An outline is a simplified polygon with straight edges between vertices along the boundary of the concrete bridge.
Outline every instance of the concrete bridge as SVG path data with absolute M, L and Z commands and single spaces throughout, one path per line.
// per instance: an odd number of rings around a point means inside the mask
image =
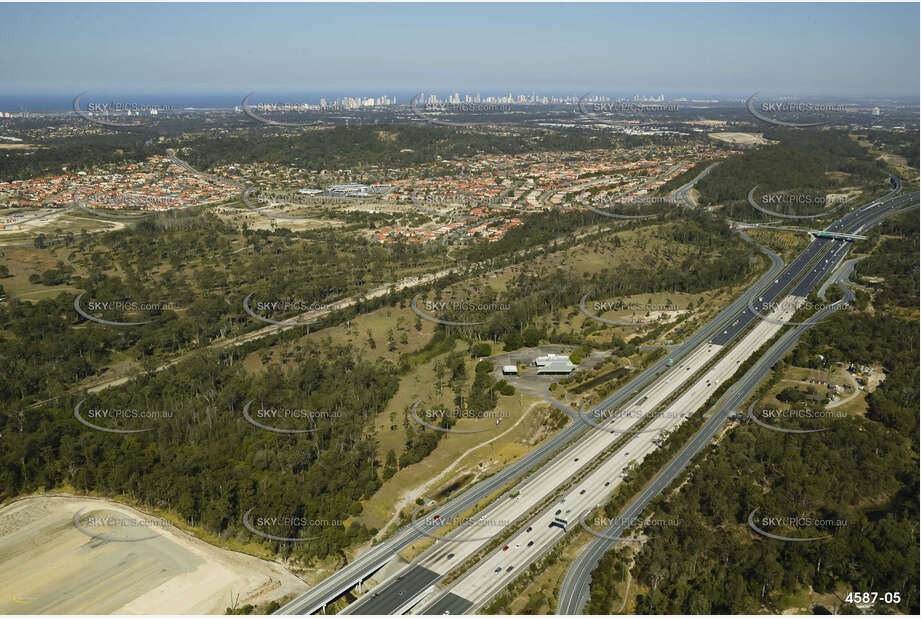
M 753 224 L 738 222 L 733 222 L 732 226 L 736 229 L 766 229 L 807 233 L 815 238 L 827 238 L 839 240 L 863 240 L 868 237 L 862 235 L 839 232 L 834 232 L 823 230 L 814 230 L 803 228 L 777 226 L 762 224 Z

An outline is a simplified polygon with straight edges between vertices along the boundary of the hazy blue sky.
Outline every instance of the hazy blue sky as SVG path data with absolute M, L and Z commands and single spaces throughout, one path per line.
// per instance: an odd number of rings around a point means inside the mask
M 745 95 L 756 91 L 824 95 L 917 95 L 919 91 L 919 4 L 669 4 L 651 5 L 549 4 L 455 5 L 127 4 L 0 4 L 0 83 L 4 94 L 31 92 L 127 91 L 339 92 L 353 90 L 396 93 L 423 90 L 575 92 L 714 93 Z

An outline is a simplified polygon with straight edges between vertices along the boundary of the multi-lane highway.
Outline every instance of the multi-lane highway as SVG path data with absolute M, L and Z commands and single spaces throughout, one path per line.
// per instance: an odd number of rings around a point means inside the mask
M 697 206 L 690 197 L 690 192 L 695 186 L 699 180 L 709 174 L 718 162 L 711 164 L 693 179 L 689 182 L 672 192 L 671 196 L 676 204 L 691 208 Z
M 516 577 L 531 563 L 554 546 L 567 529 L 578 524 L 580 516 L 609 498 L 622 482 L 628 465 L 639 462 L 658 447 L 658 435 L 677 428 L 713 394 L 733 374 L 738 367 L 781 327 L 767 322 L 760 322 L 737 344 L 724 352 L 724 346 L 709 344 L 701 346 L 687 363 L 677 365 L 644 394 L 656 392 L 667 395 L 676 394 L 687 381 L 693 382 L 661 412 L 639 414 L 651 418 L 649 425 L 636 433 L 608 459 L 563 494 L 558 503 L 551 505 L 529 522 L 527 528 L 504 540 L 503 544 L 451 586 L 448 600 L 439 595 L 430 607 L 423 608 L 422 613 L 465 613 L 481 606 Z M 788 319 L 794 311 L 777 309 L 773 315 L 779 320 Z M 598 433 L 610 440 L 607 421 Z
M 823 319 L 854 298 L 853 293 L 847 288 L 845 297 L 783 334 L 771 347 L 745 374 L 741 380 L 732 386 L 712 409 L 713 413 L 693 438 L 621 513 L 619 517 L 582 551 L 567 572 L 560 590 L 557 614 L 579 614 L 588 600 L 591 575 L 602 556 L 614 546 L 629 522 L 640 515 L 650 501 L 676 479 L 695 455 L 706 446 L 732 411 L 736 409 L 757 387 L 774 364 L 789 352 L 805 330 Z M 905 211 L 907 205 L 918 202 L 918 192 L 901 196 L 883 198 L 847 215 L 830 227 L 863 231 L 889 217 Z M 808 294 L 821 279 L 833 272 L 850 247 L 850 243 L 834 240 L 828 257 L 823 258 L 800 281 L 791 293 L 801 298 Z M 844 277 L 835 272 L 834 279 L 845 282 Z M 894 182 L 897 190 L 901 188 L 900 182 Z M 846 268 L 848 275 L 853 268 Z
M 404 526 L 383 542 L 373 547 L 353 561 L 280 609 L 275 613 L 286 614 L 308 614 L 320 610 L 330 601 L 349 590 L 394 558 L 401 551 L 424 537 L 423 533 L 411 526 Z M 542 463 L 589 428 L 575 421 L 519 460 L 508 466 L 493 476 L 478 483 L 439 508 L 439 513 L 447 520 L 472 508 L 475 504 Z M 772 263 L 768 271 L 743 294 L 695 333 L 669 356 L 678 361 L 724 326 L 731 317 L 747 306 L 748 302 L 776 277 L 783 267 L 781 259 L 775 254 L 761 247 L 762 251 L 770 258 Z M 631 380 L 601 403 L 598 408 L 612 409 L 625 401 L 668 368 L 667 358 L 663 357 Z M 381 598 L 370 594 L 358 601 Z M 396 599 L 391 605 L 399 606 Z M 382 590 L 386 582 L 377 587 Z M 750 241 L 743 233 L 743 238 Z
M 425 594 L 428 588 L 448 570 L 462 562 L 458 551 L 447 552 L 437 545 L 413 564 L 411 569 L 401 571 L 349 609 L 354 613 L 392 613 L 404 611 Z M 425 534 L 416 527 L 405 527 L 390 538 L 280 610 L 280 613 L 308 613 L 315 611 L 390 560 L 396 553 L 421 538 Z M 745 294 L 699 331 L 674 354 L 672 358 L 681 359 L 712 335 L 717 334 L 707 347 L 712 351 L 720 348 L 748 326 L 755 317 L 749 313 L 746 325 L 739 319 L 729 322 L 729 318 L 747 310 L 747 305 L 757 294 L 764 299 L 766 286 L 779 292 L 790 286 L 794 276 L 778 277 L 779 259 L 773 255 L 774 264 L 770 272 Z M 575 422 L 524 458 L 491 478 L 483 481 L 437 510 L 440 517 L 446 522 L 472 507 L 479 501 L 541 462 L 585 429 Z M 662 359 L 609 398 L 600 406 L 610 410 L 622 403 L 665 369 L 666 359 Z M 513 503 L 502 498 L 490 508 L 498 509 L 492 516 L 504 514 L 514 522 L 547 492 L 538 492 L 522 502 L 523 491 Z M 594 430 L 592 434 L 581 440 L 554 460 L 554 466 L 561 466 L 571 454 L 590 442 L 596 450 L 605 442 L 598 437 L 612 435 Z M 715 358 L 698 351 L 699 358 L 693 355 L 680 367 L 691 375 Z M 561 477 L 539 471 L 525 482 L 537 487 L 557 487 L 546 480 Z M 475 541 L 451 543 L 456 546 L 470 546 L 461 553 L 469 556 L 485 542 Z M 810 263 L 804 256 L 796 265 L 800 272 Z M 762 330 L 769 330 L 770 322 L 757 326 Z M 697 392 L 697 397 L 706 395 L 710 388 Z M 665 377 L 661 383 L 670 384 L 672 378 Z M 435 563 L 447 560 L 453 560 L 451 565 Z M 742 359 L 729 356 L 737 365 Z M 741 351 L 749 346 L 736 346 Z M 676 387 L 683 381 L 676 379 Z M 463 529 L 458 535 L 469 532 Z M 789 316 L 780 316 L 781 321 Z
M 667 398 L 680 390 L 688 376 L 692 376 L 718 358 L 698 380 L 662 412 L 655 415 L 649 430 L 638 434 L 561 498 L 561 502 L 548 507 L 513 536 L 503 539 L 499 547 L 469 570 L 447 590 L 437 591 L 422 603 L 421 613 L 463 613 L 480 607 L 552 546 L 572 523 L 573 514 L 580 513 L 607 499 L 621 481 L 623 471 L 631 462 L 638 462 L 657 447 L 655 435 L 661 430 L 673 430 L 692 412 L 697 410 L 734 373 L 736 368 L 774 336 L 791 317 L 810 289 L 837 264 L 849 243 L 827 239 L 816 239 L 815 243 L 763 291 L 759 299 L 773 301 L 786 297 L 784 292 L 800 278 L 787 302 L 780 302 L 763 321 L 758 321 L 739 342 L 719 359 L 722 349 L 752 325 L 756 315 L 746 308 L 739 317 L 709 342 L 693 352 L 684 363 L 665 373 L 631 408 L 632 417 L 645 417 Z M 519 486 L 520 494 L 515 504 L 526 494 L 531 498 L 518 506 L 517 513 L 523 512 L 541 498 L 550 494 L 620 438 L 619 428 L 611 435 L 604 431 L 578 443 L 577 447 L 558 457 L 527 483 Z M 405 611 L 429 591 L 409 588 L 405 581 L 393 580 L 355 613 L 396 613 Z M 487 542 L 460 547 L 464 535 L 458 535 L 457 542 L 450 542 L 413 570 L 425 569 L 428 576 L 424 582 L 429 587 Z M 507 500 L 485 510 L 483 516 L 489 521 L 517 521 L 517 517 L 510 517 Z M 848 223 L 869 215 L 870 209 L 865 207 L 864 213 L 848 218 Z M 830 255 L 811 266 L 812 260 L 827 250 Z M 884 212 L 898 203 L 894 201 L 878 209 Z M 607 422 L 620 424 L 624 416 Z M 452 556 L 455 560 L 444 562 L 445 556 Z

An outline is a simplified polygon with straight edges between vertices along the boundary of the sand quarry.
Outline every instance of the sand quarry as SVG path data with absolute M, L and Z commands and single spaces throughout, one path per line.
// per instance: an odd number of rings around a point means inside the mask
M 234 599 L 238 607 L 248 603 L 256 605 L 305 591 L 309 586 L 278 564 L 247 555 L 216 548 L 138 510 L 111 501 L 88 498 L 43 496 L 22 499 L 0 508 L 0 614 L 223 614 Z M 79 512 L 80 529 L 74 525 L 74 514 Z

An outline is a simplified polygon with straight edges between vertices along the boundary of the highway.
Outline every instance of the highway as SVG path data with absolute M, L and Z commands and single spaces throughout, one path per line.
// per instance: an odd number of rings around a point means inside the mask
M 423 533 L 410 526 L 404 526 L 383 542 L 373 547 L 353 561 L 277 611 L 280 614 L 308 614 L 320 610 L 326 603 L 347 591 L 395 557 L 399 552 L 424 537 Z M 442 517 L 449 519 L 467 511 L 479 501 L 541 464 L 588 429 L 582 423 L 573 422 L 523 457 L 491 477 L 477 483 L 438 509 Z M 714 334 L 734 315 L 744 308 L 784 267 L 780 257 L 761 246 L 760 250 L 771 259 L 771 267 L 759 280 L 709 322 L 690 337 L 670 356 L 677 361 Z M 624 402 L 667 368 L 667 358 L 663 357 L 604 400 L 599 407 L 612 408 Z M 367 594 L 350 610 L 359 613 L 361 603 L 369 597 L 379 599 Z M 391 605 L 397 607 L 402 604 L 395 600 Z M 382 582 L 377 589 L 382 589 L 388 582 Z M 745 240 L 752 242 L 746 235 L 740 234 Z
M 637 396 L 633 405 L 610 418 L 617 404 L 602 404 L 591 411 L 590 418 L 606 420 L 602 431 L 596 431 L 573 445 L 516 488 L 521 494 L 513 500 L 501 499 L 481 512 L 486 524 L 493 522 L 511 525 L 570 480 L 583 473 L 585 468 L 621 438 L 634 423 L 647 416 L 722 354 L 724 344 L 704 343 L 706 337 L 695 337 L 692 342 L 698 346 L 683 361 L 670 368 L 649 388 Z M 408 575 L 381 583 L 370 598 L 365 597 L 348 609 L 346 613 L 369 614 L 397 613 L 424 596 L 431 585 L 475 554 L 492 540 L 492 535 L 486 535 L 479 529 L 468 529 L 450 537 L 450 550 L 430 549 Z M 653 420 L 651 429 L 644 431 L 618 452 L 624 461 L 613 458 L 589 478 L 610 473 L 611 466 L 621 469 L 633 461 L 638 461 L 655 447 L 654 441 L 659 431 L 673 429 L 702 404 L 723 381 L 734 373 L 734 368 L 752 353 L 781 326 L 771 323 L 760 323 L 746 339 L 713 367 L 674 404 Z M 475 582 L 477 595 L 492 589 L 478 581 L 483 578 L 499 588 L 517 574 L 515 568 L 499 573 L 491 561 L 480 561 L 476 572 L 488 567 L 490 572 L 483 572 L 479 579 L 466 577 L 464 581 Z M 554 528 L 539 537 L 510 542 L 510 547 L 534 542 L 521 560 L 534 559 L 549 545 L 554 534 L 562 534 L 562 529 Z M 583 491 L 572 502 L 601 500 L 615 488 L 616 484 L 599 482 L 592 492 Z M 468 599 L 458 594 L 466 592 L 459 588 L 452 591 L 450 611 L 472 606 L 479 596 Z M 722 340 L 731 341 L 743 330 L 737 321 L 716 336 Z M 554 516 L 548 511 L 530 525 L 545 529 Z M 789 319 L 793 312 L 792 307 L 787 315 L 777 314 L 775 321 Z M 787 287 L 771 283 L 777 294 Z M 438 508 L 439 521 L 447 521 L 446 515 Z M 425 588 L 414 588 L 409 582 L 425 584 Z M 798 266 L 798 273 L 805 269 L 805 263 Z
M 690 198 L 690 192 L 700 179 L 708 175 L 718 162 L 711 164 L 698 175 L 689 182 L 672 192 L 671 196 L 675 203 L 681 205 L 691 208 L 695 207 L 696 205 Z
M 776 333 L 782 327 L 762 320 L 744 338 L 711 366 L 663 411 L 652 415 L 652 422 L 640 433 L 635 433 L 617 452 L 565 493 L 559 502 L 550 506 L 528 523 L 528 528 L 505 540 L 503 544 L 451 586 L 450 605 L 437 597 L 430 607 L 423 608 L 419 613 L 464 613 L 479 608 L 520 574 L 522 570 L 554 546 L 570 527 L 576 525 L 580 516 L 607 500 L 622 482 L 628 465 L 639 462 L 658 447 L 658 437 L 661 432 L 673 431 L 703 405 L 722 383 L 733 375 L 740 364 Z M 722 351 L 723 347 L 707 344 L 694 353 L 701 357 L 689 360 L 689 367 L 677 365 L 670 381 L 660 379 L 652 389 L 673 395 L 681 386 L 675 383 L 675 376 L 693 376 Z M 780 322 L 793 314 L 792 308 L 783 313 L 779 308 L 773 316 Z M 606 432 L 599 430 L 598 435 L 607 436 Z M 562 526 L 553 523 L 565 521 Z
M 844 242 L 835 242 L 828 257 L 809 268 L 812 258 L 826 248 L 824 242 L 820 242 L 791 265 L 769 288 L 762 298 L 776 299 L 798 278 L 803 277 L 792 290 L 789 302 L 781 302 L 766 319 L 759 322 L 723 357 L 661 414 L 654 419 L 651 426 L 657 431 L 639 434 L 563 497 L 559 505 L 551 506 L 529 524 L 527 530 L 503 541 L 502 546 L 480 562 L 447 590 L 438 592 L 424 604 L 419 613 L 464 613 L 477 609 L 519 575 L 522 570 L 552 547 L 572 522 L 573 514 L 587 512 L 596 504 L 604 502 L 615 490 L 621 479 L 621 473 L 630 463 L 642 461 L 643 457 L 657 447 L 655 437 L 659 430 L 672 431 L 691 414 L 702 406 L 721 385 L 734 374 L 737 367 L 774 336 L 792 316 L 799 304 L 820 279 L 835 267 L 850 245 Z M 737 320 L 707 345 L 706 351 L 717 350 L 722 346 L 714 345 L 717 339 L 731 341 L 754 320 L 754 316 L 746 310 L 747 320 Z M 658 383 L 648 393 L 654 393 L 670 382 L 668 373 Z M 692 376 L 699 367 L 693 354 L 688 363 Z M 563 471 L 554 471 L 550 465 L 555 478 L 572 478 Z M 597 456 L 587 448 L 579 451 L 589 458 Z M 668 392 L 678 391 L 679 384 L 668 386 Z M 567 520 L 564 525 L 554 524 L 558 517 Z M 880 211 L 884 212 L 898 202 L 894 200 Z M 542 489 L 549 494 L 552 482 Z M 867 208 L 859 217 L 867 216 Z
M 704 425 L 670 462 L 622 512 L 600 537 L 592 541 L 579 555 L 568 570 L 560 591 L 557 614 L 580 614 L 588 601 L 591 575 L 603 555 L 613 547 L 626 528 L 626 523 L 639 516 L 651 500 L 672 483 L 685 468 L 693 457 L 705 447 L 723 424 L 727 417 L 756 389 L 775 363 L 793 348 L 803 332 L 838 309 L 841 303 L 850 302 L 855 296 L 847 287 L 845 297 L 783 334 L 771 347 L 744 375 L 742 379 L 731 387 L 711 410 L 711 415 Z M 918 192 L 895 198 L 888 196 L 842 218 L 835 227 L 841 229 L 851 225 L 862 231 L 890 217 L 910 209 L 903 207 L 918 200 Z M 818 263 L 795 287 L 791 294 L 801 298 L 807 295 L 822 278 L 834 272 L 849 248 L 851 243 L 835 241 L 836 246 L 830 250 L 830 257 Z M 844 282 L 844 277 L 835 272 L 833 279 Z M 852 272 L 852 263 L 846 272 Z M 902 185 L 897 183 L 897 191 Z
M 602 431 L 595 430 L 572 445 L 518 486 L 520 494 L 515 500 L 501 498 L 482 511 L 483 527 L 469 528 L 450 537 L 450 551 L 430 548 L 414 566 L 379 584 L 372 595 L 365 595 L 343 613 L 360 614 L 389 614 L 398 613 L 426 594 L 430 585 L 448 573 L 490 542 L 495 533 L 486 535 L 481 528 L 510 525 L 538 505 L 549 494 L 583 471 L 585 467 L 617 441 L 640 419 L 645 417 L 721 353 L 722 346 L 705 344 L 707 338 L 717 331 L 726 318 L 741 310 L 739 301 L 751 296 L 744 294 L 707 326 L 684 343 L 680 352 L 671 356 L 677 361 L 687 355 L 687 359 L 669 368 L 665 357 L 644 374 L 661 367 L 665 371 L 651 388 L 638 395 L 631 382 L 591 411 L 588 417 L 597 419 L 599 413 L 613 412 L 627 399 L 634 395 L 643 402 L 632 405 L 628 414 L 616 415 Z M 768 253 L 774 261 L 771 271 L 748 291 L 753 292 L 769 281 L 782 265 L 778 256 Z M 438 508 L 437 513 L 441 522 L 450 521 L 457 515 L 456 511 Z M 642 433 L 647 442 L 654 439 L 657 431 Z M 582 422 L 569 426 L 578 428 Z
M 379 545 L 374 547 L 361 557 L 280 610 L 279 613 L 311 613 L 339 594 L 356 585 L 361 578 L 369 575 L 403 549 L 421 538 L 425 533 L 408 525 Z M 436 510 L 443 521 L 448 521 L 474 506 L 477 502 L 541 462 L 578 435 L 584 429 L 575 422 L 523 458 L 489 479 L 482 481 Z M 419 577 L 421 570 L 410 576 L 404 571 L 378 586 L 373 594 L 365 596 L 347 610 L 351 613 L 391 613 L 400 610 L 424 593 L 436 576 Z M 770 272 L 705 327 L 699 331 L 673 356 L 679 359 L 704 341 L 740 310 L 744 312 L 749 299 L 777 274 L 780 267 L 779 258 L 773 255 L 774 264 Z M 663 358 L 605 401 L 601 406 L 611 408 L 620 404 L 666 367 Z M 737 333 L 744 328 L 737 319 L 731 326 Z M 729 327 L 717 335 L 731 340 Z M 420 564 L 413 567 L 437 573 L 428 566 Z M 778 277 L 771 285 L 784 289 Z M 809 263 L 804 258 L 801 268 Z M 568 450 L 581 447 L 581 442 Z

